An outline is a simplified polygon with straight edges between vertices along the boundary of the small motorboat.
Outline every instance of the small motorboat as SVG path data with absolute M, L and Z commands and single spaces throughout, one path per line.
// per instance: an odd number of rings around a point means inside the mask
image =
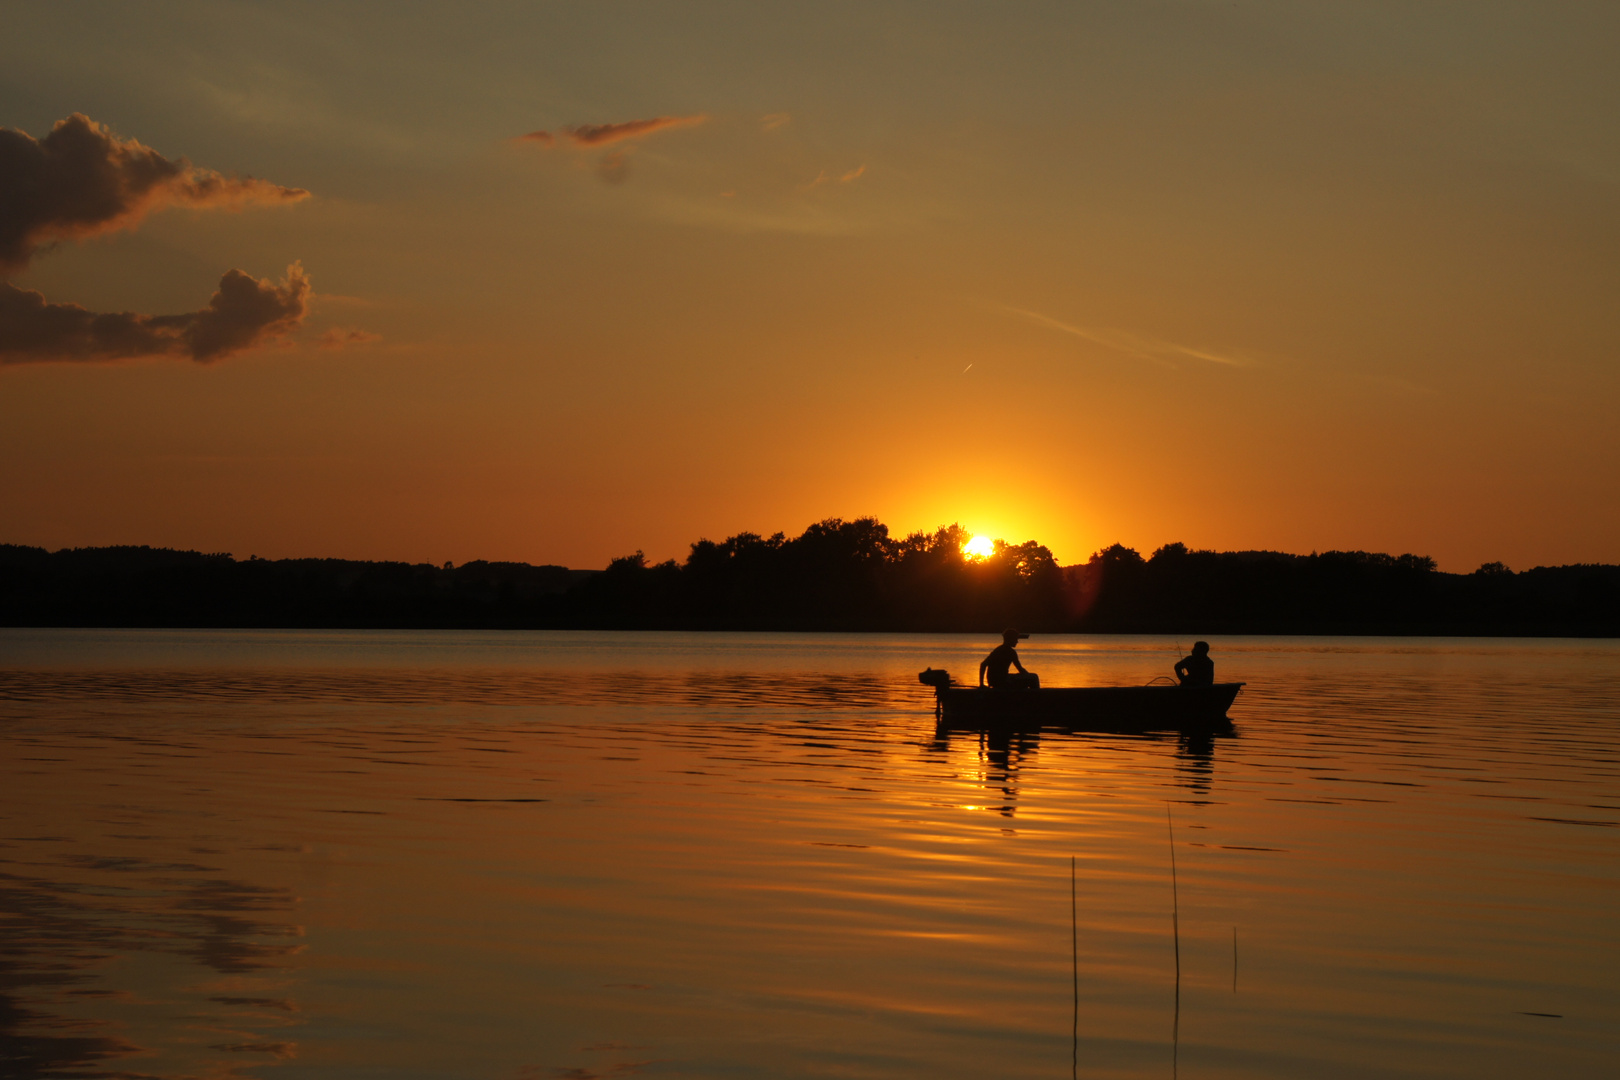
M 1163 683 L 1136 686 L 1062 687 L 995 689 L 958 685 L 944 670 L 928 668 L 919 674 L 919 681 L 936 689 L 936 717 L 945 725 L 1054 724 L 1101 730 L 1164 730 L 1219 726 L 1228 723 L 1226 713 L 1245 684 L 1240 682 L 1190 686 Z

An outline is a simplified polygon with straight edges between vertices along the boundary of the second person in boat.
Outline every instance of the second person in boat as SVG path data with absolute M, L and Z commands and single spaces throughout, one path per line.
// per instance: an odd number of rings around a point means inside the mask
M 1180 660 L 1174 669 L 1181 686 L 1211 686 L 1214 682 L 1214 662 L 1209 656 L 1210 645 L 1204 641 L 1196 641 L 1193 647 L 1192 653 Z
M 1016 652 L 1016 642 L 1029 636 L 1014 629 L 1007 629 L 1002 636 L 1002 644 L 994 649 L 981 663 L 979 670 L 980 687 L 985 687 L 988 678 L 988 685 L 994 689 L 1039 689 L 1039 679 L 1037 675 L 1026 670 L 1021 663 Z M 1010 668 L 1016 668 L 1018 674 L 1012 674 Z

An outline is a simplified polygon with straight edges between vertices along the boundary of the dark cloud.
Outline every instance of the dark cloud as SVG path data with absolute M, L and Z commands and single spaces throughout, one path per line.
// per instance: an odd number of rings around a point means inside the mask
M 693 126 L 707 122 L 706 113 L 688 116 L 663 116 L 617 123 L 569 126 L 562 129 L 562 135 L 579 147 L 595 147 L 645 135 L 661 130 L 678 127 Z M 518 141 L 532 141 L 548 147 L 556 144 L 558 136 L 546 130 L 538 130 L 518 137 Z
M 104 126 L 77 112 L 59 123 L 40 141 L 20 131 L 0 127 L 0 270 L 16 270 L 26 265 L 40 245 L 56 240 L 86 237 L 132 226 L 151 209 L 166 205 L 235 209 L 252 204 L 279 204 L 307 199 L 309 192 L 250 177 L 229 176 L 192 166 L 186 158 L 170 159 L 132 139 L 118 139 Z
M 93 362 L 156 356 L 188 357 L 201 363 L 217 360 L 287 334 L 302 325 L 311 288 L 301 265 L 294 263 L 281 283 L 257 279 L 235 268 L 223 276 L 206 309 L 175 315 L 147 315 L 129 312 L 97 313 L 73 304 L 52 304 L 40 293 L 0 282 L 0 364 L 61 361 Z
M 618 123 L 573 126 L 563 130 L 577 144 L 583 146 L 598 146 L 644 135 L 664 129 L 702 124 L 709 118 L 703 114 L 680 117 L 664 116 Z

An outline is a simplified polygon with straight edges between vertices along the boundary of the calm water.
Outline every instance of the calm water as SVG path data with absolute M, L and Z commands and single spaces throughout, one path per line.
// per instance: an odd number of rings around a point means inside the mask
M 1042 733 L 1000 742 L 967 731 L 937 737 L 919 670 L 930 663 L 969 676 L 993 641 L 950 637 L 630 634 L 0 631 L 0 1073 L 7 1077 L 751 1077 L 1064 1077 L 1263 1077 L 1608 1077 L 1620 1068 L 1620 643 L 1243 638 L 1213 642 L 1221 678 L 1246 680 L 1231 736 L 1207 740 Z M 1180 655 L 1169 639 L 1034 638 L 1022 654 L 1049 684 L 1144 683 Z

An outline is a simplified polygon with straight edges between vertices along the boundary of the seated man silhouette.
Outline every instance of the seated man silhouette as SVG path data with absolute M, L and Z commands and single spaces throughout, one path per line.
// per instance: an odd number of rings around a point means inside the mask
M 1175 667 L 1175 672 L 1182 686 L 1209 686 L 1214 684 L 1214 664 L 1208 655 L 1210 647 L 1206 641 L 1196 641 L 1192 653 L 1181 660 Z
M 1002 644 L 994 649 L 981 663 L 979 671 L 980 687 L 984 687 L 988 672 L 989 687 L 997 689 L 1035 689 L 1039 687 L 1038 676 L 1027 671 L 1020 662 L 1016 652 L 1016 642 L 1029 636 L 1009 628 L 1002 635 Z M 1018 675 L 1010 674 L 1009 668 L 1017 668 Z

